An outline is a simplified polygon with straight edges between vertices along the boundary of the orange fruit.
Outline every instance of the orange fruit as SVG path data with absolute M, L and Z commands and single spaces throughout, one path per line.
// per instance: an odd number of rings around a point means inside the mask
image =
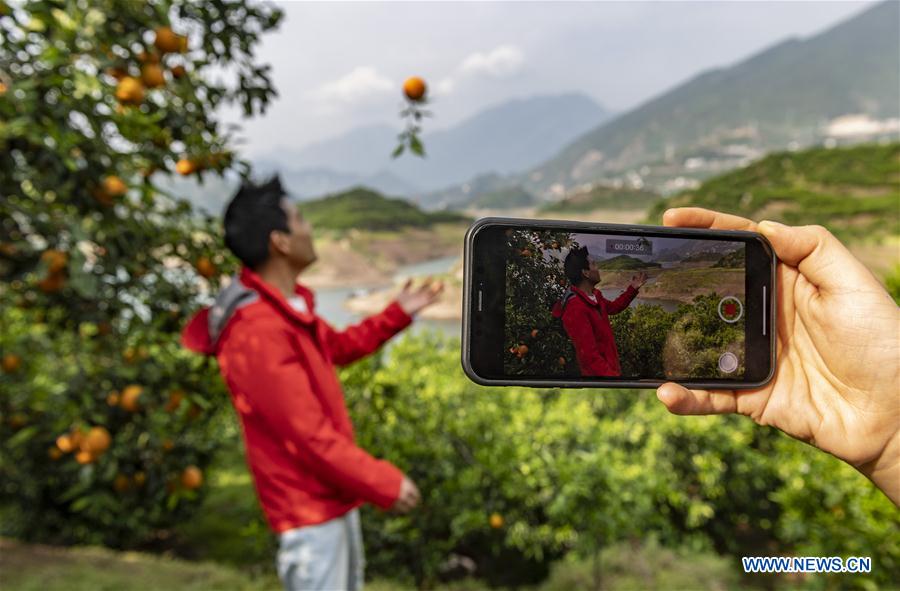
M 188 40 L 187 36 L 182 35 L 178 35 L 178 51 L 181 53 L 186 53 L 189 47 Z
M 75 446 L 70 435 L 65 434 L 58 437 L 56 441 L 56 445 L 59 450 L 64 453 L 69 453 L 75 449 Z
M 109 206 L 113 205 L 114 201 L 112 197 L 102 187 L 95 187 L 91 192 L 92 196 L 100 203 L 105 206 Z
M 171 73 L 174 78 L 179 79 L 186 75 L 186 68 L 182 65 L 177 65 L 171 68 Z
M 195 266 L 199 274 L 205 278 L 209 279 L 216 274 L 216 266 L 212 263 L 208 257 L 202 256 L 197 261 Z
M 62 457 L 63 453 L 58 447 L 52 447 L 48 449 L 48 457 L 52 460 L 57 460 Z
M 539 333 L 538 329 L 533 329 L 531 332 L 531 337 L 533 338 L 537 337 Z
M 65 286 L 65 276 L 60 273 L 52 273 L 38 282 L 38 288 L 43 292 L 49 294 L 60 291 Z
M 106 396 L 106 401 L 109 406 L 117 406 L 119 403 L 119 395 L 117 391 L 112 391 Z
M 403 85 L 403 91 L 407 98 L 412 101 L 417 102 L 422 100 L 426 92 L 426 85 L 423 79 L 415 76 L 406 79 Z
M 111 443 L 111 437 L 107 429 L 101 426 L 95 426 L 90 429 L 82 441 L 80 447 L 81 451 L 87 451 L 97 456 L 105 452 L 109 447 Z
M 123 67 L 113 67 L 107 69 L 106 73 L 117 80 L 121 80 L 128 75 L 127 69 Z
M 11 353 L 5 354 L 2 359 L 2 367 L 4 372 L 8 373 L 12 373 L 18 370 L 21 364 L 21 358 L 17 355 Z
M 137 353 L 135 348 L 128 346 L 123 352 L 123 358 L 127 364 L 133 363 L 137 357 Z
M 504 524 L 504 520 L 502 516 L 498 513 L 492 513 L 489 518 L 489 523 L 492 528 L 497 529 L 501 528 Z
M 87 464 L 91 463 L 95 460 L 94 456 L 91 452 L 87 451 L 80 451 L 74 455 L 76 460 L 79 464 Z
M 183 176 L 187 176 L 197 171 L 198 170 L 198 166 L 196 162 L 190 159 L 182 158 L 176 164 L 176 171 Z
M 142 102 L 144 98 L 144 87 L 141 81 L 134 77 L 126 76 L 120 80 L 117 86 L 115 95 L 117 100 L 123 104 L 138 104 Z
M 164 75 L 161 66 L 155 63 L 147 63 L 141 69 L 141 79 L 146 88 L 157 88 L 163 86 L 165 83 Z
M 159 56 L 156 53 L 144 51 L 141 51 L 137 56 L 137 60 L 142 64 L 158 64 L 160 60 Z
M 192 404 L 187 413 L 188 418 L 191 420 L 195 420 L 201 416 L 202 412 L 202 408 L 196 404 Z
M 139 398 L 141 395 L 143 390 L 141 386 L 137 385 L 130 385 L 123 389 L 120 398 L 120 405 L 125 411 L 134 412 L 139 410 Z
M 127 192 L 127 187 L 123 181 L 117 176 L 111 175 L 103 178 L 102 187 L 103 191 L 108 195 L 112 197 L 121 196 Z
M 162 448 L 166 451 L 171 451 L 174 447 L 174 443 L 170 438 L 169 440 L 168 438 L 163 440 L 162 444 Z
M 172 29 L 164 26 L 156 29 L 154 43 L 155 47 L 162 53 L 167 53 L 178 52 L 182 45 L 178 35 L 172 31 Z
M 136 486 L 141 488 L 145 484 L 146 480 L 146 475 L 143 471 L 139 471 L 134 474 L 133 479 Z
M 169 395 L 169 399 L 164 409 L 168 412 L 174 412 L 178 409 L 182 402 L 184 397 L 184 393 L 181 389 L 176 389 L 171 391 Z
M 121 474 L 117 474 L 113 482 L 113 487 L 115 491 L 121 493 L 127 491 L 130 486 L 130 481 L 127 475 Z
M 68 261 L 68 257 L 66 253 L 59 250 L 51 249 L 43 252 L 41 256 L 41 261 L 45 263 L 50 273 L 57 273 L 65 269 Z
M 16 413 L 11 416 L 9 420 L 10 426 L 14 429 L 19 429 L 25 426 L 28 422 L 27 416 L 21 413 Z
M 7 91 L 7 85 L 4 83 L 0 82 L 0 95 L 2 95 L 6 93 Z
M 520 358 L 521 357 L 528 353 L 529 349 L 527 345 L 522 344 L 518 346 L 517 350 L 517 354 Z
M 558 359 L 558 363 L 560 366 L 564 366 L 566 363 L 566 359 L 563 357 L 559 357 Z
M 191 465 L 184 469 L 180 476 L 181 484 L 187 489 L 191 490 L 199 488 L 203 482 L 203 475 L 201 471 L 198 467 Z

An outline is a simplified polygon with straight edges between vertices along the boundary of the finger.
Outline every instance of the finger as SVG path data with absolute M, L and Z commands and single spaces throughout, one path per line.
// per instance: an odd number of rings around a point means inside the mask
M 403 287 L 403 291 L 408 291 L 410 288 L 412 284 L 412 277 L 408 278 L 407 279 Z
M 663 217 L 663 225 L 668 226 L 719 229 L 756 231 L 756 224 L 752 221 L 742 217 L 697 207 L 681 207 L 667 209 Z
M 737 400 L 734 392 L 722 390 L 689 390 L 678 384 L 668 381 L 657 389 L 657 395 L 659 399 L 671 413 L 679 415 L 700 415 L 737 413 Z
M 825 228 L 818 225 L 796 226 L 787 226 L 777 222 L 766 220 L 759 223 L 759 232 L 767 238 L 781 261 L 791 266 L 797 267 L 806 279 L 820 289 L 826 290 L 845 289 L 848 285 L 857 286 L 877 281 L 869 270 L 832 234 Z

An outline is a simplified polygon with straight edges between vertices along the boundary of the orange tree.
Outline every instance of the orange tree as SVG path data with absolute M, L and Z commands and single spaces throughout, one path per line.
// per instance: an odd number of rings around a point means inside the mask
M 213 407 L 228 403 L 214 364 L 180 351 L 177 336 L 187 310 L 214 290 L 221 275 L 234 269 L 217 248 L 220 231 L 213 219 L 196 214 L 187 201 L 162 190 L 156 182 L 172 173 L 200 178 L 233 169 L 246 174 L 249 168 L 231 153 L 232 136 L 215 117 L 216 109 L 229 101 L 239 103 L 248 117 L 260 113 L 275 94 L 265 65 L 257 64 L 253 54 L 262 34 L 278 26 L 281 11 L 242 0 L 227 2 L 97 0 L 40 0 L 12 5 L 0 0 L 0 310 L 2 371 L 0 375 L 0 499 L 5 533 L 60 541 L 79 540 L 126 546 L 184 517 L 203 491 L 203 471 L 218 443 Z
M 577 247 L 578 243 L 567 232 L 512 230 L 506 233 L 506 299 L 505 306 L 506 322 L 504 342 L 504 369 L 511 374 L 564 376 L 578 373 L 578 367 L 573 348 L 560 320 L 552 316 L 551 311 L 554 304 L 564 296 L 568 285 L 561 263 L 567 248 Z

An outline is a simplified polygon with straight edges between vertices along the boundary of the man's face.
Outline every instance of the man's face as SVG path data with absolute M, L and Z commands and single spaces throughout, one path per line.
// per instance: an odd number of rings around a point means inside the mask
M 312 237 L 312 231 L 310 223 L 302 217 L 297 208 L 293 206 L 285 199 L 280 203 L 287 216 L 289 233 L 285 244 L 284 253 L 293 265 L 302 270 L 309 266 L 317 260 Z
M 582 272 L 586 279 L 588 279 L 592 284 L 596 285 L 600 281 L 600 277 L 599 270 L 596 263 L 593 259 L 589 259 L 589 269 L 582 271 Z

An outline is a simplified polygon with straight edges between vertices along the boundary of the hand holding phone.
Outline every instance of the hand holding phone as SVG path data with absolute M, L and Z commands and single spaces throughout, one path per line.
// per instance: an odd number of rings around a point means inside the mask
M 770 425 L 848 462 L 871 480 L 900 506 L 900 323 L 900 309 L 877 279 L 831 233 L 821 226 L 790 227 L 771 222 L 755 223 L 744 218 L 698 208 L 677 208 L 668 210 L 663 218 L 665 226 L 734 230 L 759 231 L 768 238 L 778 256 L 777 321 L 776 339 L 779 364 L 773 381 L 759 389 L 739 392 L 728 390 L 689 390 L 675 383 L 667 383 L 658 388 L 658 398 L 675 414 L 710 414 L 737 413 L 749 416 L 760 425 Z
M 462 363 L 468 377 L 484 385 L 521 385 L 543 387 L 655 387 L 672 380 L 695 387 L 756 388 L 772 377 L 775 365 L 773 290 L 775 283 L 775 261 L 772 249 L 759 233 L 744 231 L 499 218 L 485 218 L 475 223 L 467 233 L 465 246 Z

